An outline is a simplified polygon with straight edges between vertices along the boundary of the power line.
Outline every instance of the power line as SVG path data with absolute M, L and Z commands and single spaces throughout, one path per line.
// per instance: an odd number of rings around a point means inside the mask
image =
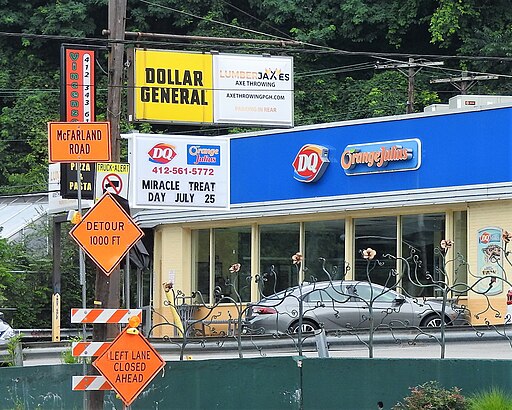
M 495 61 L 512 62 L 512 57 L 502 56 L 482 56 L 427 54 L 397 53 L 391 52 L 353 51 L 337 49 L 330 47 L 316 45 L 309 43 L 300 43 L 304 46 L 312 47 L 313 49 L 278 46 L 277 45 L 270 50 L 277 50 L 284 52 L 295 53 L 299 54 L 308 53 L 320 55 L 324 54 L 333 55 L 356 56 L 364 56 L 376 59 L 389 58 L 393 57 L 400 58 L 415 58 L 467 60 L 478 61 Z M 92 43 L 110 44 L 115 42 L 132 45 L 134 40 L 114 40 L 86 37 L 76 37 L 57 35 L 4 32 L 0 32 L 0 37 L 10 37 L 23 38 L 42 39 L 90 44 Z M 169 46 L 182 47 L 191 44 L 187 43 L 173 43 L 158 41 L 148 41 L 138 40 L 137 43 L 142 45 Z M 234 49 L 241 49 L 241 46 L 219 45 L 219 48 Z M 208 44 L 203 45 L 194 43 L 194 47 L 205 48 L 211 49 L 212 45 Z M 269 50 L 268 48 L 266 49 L 260 48 L 260 50 Z

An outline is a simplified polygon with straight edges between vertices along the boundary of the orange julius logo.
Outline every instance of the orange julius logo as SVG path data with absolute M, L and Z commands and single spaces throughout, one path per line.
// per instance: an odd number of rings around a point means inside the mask
M 344 150 L 341 156 L 340 161 L 341 166 L 347 175 L 377 172 L 393 171 L 414 170 L 419 168 L 420 164 L 420 141 L 415 138 L 410 140 L 405 140 L 352 145 L 348 145 Z

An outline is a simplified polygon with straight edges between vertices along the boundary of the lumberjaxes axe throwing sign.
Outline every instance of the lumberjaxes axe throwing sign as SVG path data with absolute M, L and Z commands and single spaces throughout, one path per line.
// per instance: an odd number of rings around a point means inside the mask
M 133 208 L 167 208 L 224 209 L 229 208 L 229 140 L 217 138 L 191 137 L 148 134 L 134 134 L 122 135 L 129 140 L 129 149 L 130 161 L 132 165 L 129 201 Z

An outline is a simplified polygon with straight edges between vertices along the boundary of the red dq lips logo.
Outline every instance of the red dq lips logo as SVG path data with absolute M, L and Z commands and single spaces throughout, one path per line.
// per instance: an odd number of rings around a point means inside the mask
M 160 164 L 166 164 L 169 162 L 177 155 L 175 151 L 175 146 L 163 143 L 159 143 L 153 147 L 148 151 L 149 161 Z
M 329 164 L 328 153 L 329 152 L 328 148 L 322 146 L 311 144 L 307 144 L 300 149 L 293 162 L 292 165 L 294 169 L 294 179 L 301 182 L 308 183 L 318 181 L 321 177 Z

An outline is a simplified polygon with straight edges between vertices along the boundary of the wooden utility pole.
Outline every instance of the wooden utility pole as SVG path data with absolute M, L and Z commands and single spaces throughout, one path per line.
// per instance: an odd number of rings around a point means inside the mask
M 122 106 L 121 102 L 123 78 L 124 56 L 124 40 L 127 0 L 109 0 L 108 7 L 109 41 L 108 76 L 108 86 L 107 119 L 110 123 L 111 129 L 111 154 L 112 162 L 120 162 L 120 122 Z M 120 268 L 116 267 L 108 277 L 98 268 L 96 272 L 95 291 L 95 307 L 102 308 L 120 308 Z M 105 341 L 109 338 L 114 338 L 119 330 L 113 325 L 95 324 L 93 328 L 93 341 Z M 104 408 L 104 391 L 91 391 L 88 403 L 89 410 L 100 410 Z M 90 375 L 95 370 L 91 369 Z
M 439 66 L 445 64 L 442 62 L 416 62 L 413 58 L 409 58 L 407 63 L 398 63 L 388 64 L 382 65 L 378 64 L 374 67 L 377 69 L 396 69 L 408 77 L 408 98 L 407 102 L 406 113 L 409 114 L 414 112 L 414 79 L 416 74 L 423 68 L 429 66 Z M 402 69 L 407 68 L 407 71 Z
M 470 88 L 472 88 L 478 81 L 487 80 L 496 80 L 500 77 L 492 75 L 468 75 L 468 71 L 462 71 L 460 77 L 454 77 L 439 79 L 430 80 L 430 84 L 443 83 L 449 83 L 459 90 L 462 95 L 466 95 Z

